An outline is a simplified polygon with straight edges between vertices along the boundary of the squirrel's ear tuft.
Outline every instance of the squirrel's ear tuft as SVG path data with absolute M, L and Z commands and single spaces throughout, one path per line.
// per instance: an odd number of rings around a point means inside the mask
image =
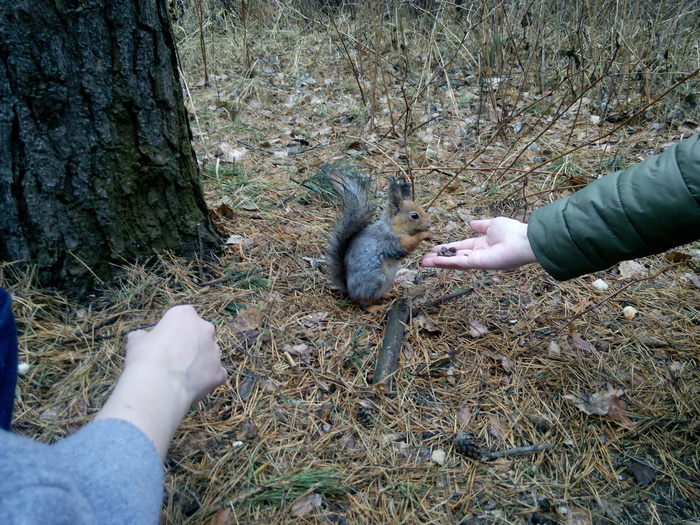
M 395 176 L 390 179 L 388 191 L 389 202 L 392 207 L 398 210 L 400 207 L 402 201 L 411 199 L 411 190 L 410 186 L 406 180 L 402 178 L 398 180 Z
M 398 186 L 395 178 L 391 178 L 389 182 L 388 193 L 388 205 L 395 211 L 399 209 L 400 203 L 402 199 L 400 190 Z

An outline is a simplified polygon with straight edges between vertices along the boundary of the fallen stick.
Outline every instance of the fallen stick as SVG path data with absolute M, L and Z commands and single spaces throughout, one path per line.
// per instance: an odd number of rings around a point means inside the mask
M 472 288 L 467 288 L 465 289 L 460 289 L 456 291 L 442 296 L 432 301 L 423 304 L 419 306 L 413 310 L 413 314 L 415 315 L 425 310 L 457 298 L 470 293 L 475 290 Z
M 402 345 L 403 335 L 405 331 L 405 326 L 410 316 L 411 310 L 403 299 L 396 302 L 389 312 L 385 335 L 377 360 L 373 381 L 373 385 L 380 386 L 382 390 L 392 390 L 393 382 L 393 377 L 396 370 L 399 355 Z
M 389 311 L 384 339 L 378 356 L 374 375 L 373 384 L 385 391 L 392 391 L 393 379 L 397 365 L 406 324 L 410 318 L 427 309 L 457 298 L 472 292 L 473 288 L 456 291 L 438 298 L 413 309 L 409 307 L 403 299 L 397 301 L 395 305 Z
M 545 444 L 536 445 L 519 447 L 508 449 L 500 451 L 488 452 L 486 455 L 488 460 L 497 459 L 503 457 L 542 451 L 553 448 L 552 444 Z

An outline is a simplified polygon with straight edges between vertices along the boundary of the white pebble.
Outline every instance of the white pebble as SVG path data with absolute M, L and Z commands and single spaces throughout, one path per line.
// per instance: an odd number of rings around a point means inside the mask
M 552 341 L 549 343 L 548 350 L 548 355 L 551 357 L 559 357 L 561 354 L 561 348 L 556 341 Z
M 444 450 L 440 449 L 436 449 L 432 451 L 431 456 L 431 460 L 439 465 L 443 466 L 445 464 L 446 458 L 446 454 Z
M 18 375 L 22 376 L 26 374 L 29 370 L 31 367 L 31 365 L 25 362 L 22 362 L 18 364 Z
M 633 320 L 638 312 L 634 307 L 630 306 L 626 306 L 623 310 L 623 314 L 626 320 Z
M 601 279 L 597 279 L 591 283 L 594 288 L 599 291 L 606 291 L 609 287 L 609 286 L 606 282 Z

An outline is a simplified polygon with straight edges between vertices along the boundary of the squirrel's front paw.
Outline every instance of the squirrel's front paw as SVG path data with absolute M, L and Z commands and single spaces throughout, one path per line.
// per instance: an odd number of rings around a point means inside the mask
M 383 316 L 388 309 L 391 303 L 387 303 L 363 305 L 363 310 L 368 313 L 375 315 L 381 315 Z

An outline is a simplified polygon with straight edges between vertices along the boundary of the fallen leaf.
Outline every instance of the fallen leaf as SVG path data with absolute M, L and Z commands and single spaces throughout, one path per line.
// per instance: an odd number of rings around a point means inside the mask
M 628 465 L 628 468 L 634 477 L 637 484 L 643 486 L 647 486 L 651 484 L 655 478 L 656 474 L 653 468 L 646 464 L 634 461 Z
M 693 272 L 687 272 L 682 275 L 682 279 L 685 280 L 689 280 L 695 287 L 700 288 L 700 277 L 696 274 Z
M 247 149 L 243 148 L 238 149 L 234 148 L 226 142 L 222 142 L 219 146 L 219 148 L 224 154 L 224 160 L 233 163 L 245 157 L 248 153 Z
M 548 346 L 548 355 L 551 357 L 559 357 L 561 354 L 561 348 L 558 343 L 554 342 L 556 341 L 551 341 Z
M 623 394 L 624 391 L 615 389 L 609 385 L 607 389 L 591 394 L 587 393 L 583 393 L 579 396 L 568 394 L 563 397 L 570 400 L 583 412 L 590 415 L 594 414 L 599 415 L 607 415 L 612 401 L 612 398 Z
M 628 428 L 632 428 L 634 424 L 626 415 L 627 404 L 618 397 L 624 395 L 624 390 L 618 389 L 608 384 L 606 388 L 593 394 L 584 393 L 579 396 L 568 394 L 563 397 L 570 400 L 583 412 L 590 415 L 594 415 L 608 416 L 613 420 Z
M 510 429 L 508 422 L 500 418 L 494 414 L 489 414 L 487 417 L 490 423 L 490 427 L 489 430 L 492 436 L 499 440 L 503 439 L 504 436 Z
M 394 282 L 398 283 L 407 284 L 417 284 L 420 282 L 419 275 L 418 271 L 414 270 L 406 269 L 401 269 L 395 274 Z
M 229 525 L 230 521 L 229 522 L 230 508 L 224 507 L 219 510 L 209 523 L 209 525 Z
M 470 331 L 469 333 L 472 338 L 477 338 L 487 334 L 490 331 L 486 327 L 477 321 L 469 321 Z
M 263 318 L 263 313 L 255 308 L 248 308 L 239 311 L 235 319 L 229 323 L 232 329 L 245 330 L 251 330 L 259 327 Z
M 301 318 L 300 320 L 303 325 L 307 327 L 311 327 L 315 326 L 319 324 L 328 317 L 329 313 L 327 312 L 316 312 Z
M 288 345 L 284 345 L 282 349 L 285 352 L 290 356 L 297 356 L 307 365 L 310 361 L 309 357 L 310 349 L 307 345 L 302 343 L 297 345 L 292 346 Z
M 278 386 L 272 379 L 268 378 L 266 378 L 260 382 L 260 387 L 264 392 L 269 393 L 273 393 L 277 391 L 278 387 Z
M 235 333 L 233 339 L 236 341 L 245 349 L 252 347 L 255 343 L 260 334 L 259 330 L 240 330 Z
M 299 518 L 304 517 L 320 507 L 322 503 L 322 494 L 313 493 L 312 494 L 308 494 L 299 498 L 293 502 L 290 508 L 290 515 Z
M 513 373 L 515 369 L 515 365 L 513 361 L 508 358 L 504 356 L 500 356 L 501 364 L 503 368 L 506 373 L 511 374 Z
M 669 365 L 669 371 L 673 373 L 673 374 L 677 374 L 681 372 L 683 368 L 683 364 L 681 362 L 677 361 L 672 361 Z
M 638 339 L 639 343 L 649 348 L 660 348 L 668 346 L 666 341 L 655 336 L 653 336 L 646 334 L 639 336 Z
M 354 450 L 356 447 L 356 443 L 352 432 L 346 432 L 339 440 L 338 445 L 341 450 Z
M 238 427 L 237 436 L 238 440 L 250 440 L 255 438 L 258 434 L 258 427 L 253 420 L 247 419 Z
M 302 260 L 307 261 L 313 269 L 318 269 L 322 267 L 325 263 L 325 259 L 321 259 L 309 257 L 302 257 Z
M 249 373 L 244 376 L 244 379 L 239 383 L 238 388 L 238 394 L 241 400 L 245 400 L 249 397 L 253 390 L 253 389 L 257 382 L 257 376 L 251 373 Z
M 212 204 L 210 211 L 210 216 L 217 217 L 215 216 L 226 218 L 234 218 L 234 210 L 235 206 L 229 198 L 225 197 L 219 201 Z
M 581 335 L 576 332 L 571 332 L 571 336 L 574 348 L 580 350 L 589 352 L 596 350 L 593 344 L 589 343 L 582 338 Z
M 472 415 L 472 413 L 469 407 L 463 407 L 458 411 L 457 416 L 458 420 L 465 426 L 467 426 L 471 419 Z
M 432 128 L 428 128 L 424 131 L 421 131 L 417 132 L 417 136 L 425 143 L 429 143 L 433 141 L 434 140 Z
M 428 316 L 423 313 L 419 314 L 413 318 L 413 323 L 420 329 L 432 334 L 440 334 L 441 330 Z
M 675 250 L 671 250 L 667 252 L 662 256 L 669 262 L 674 263 L 684 262 L 689 259 L 692 259 L 692 255 Z
M 631 429 L 634 427 L 634 423 L 631 419 L 627 417 L 627 406 L 626 402 L 618 397 L 614 396 L 613 395 L 607 415 L 610 419 L 619 423 L 623 426 Z
M 643 265 L 636 261 L 622 261 L 618 266 L 619 273 L 622 278 L 635 278 L 646 277 L 648 273 L 646 268 Z
M 591 299 L 587 297 L 586 297 L 581 298 L 581 299 L 576 307 L 577 310 L 585 310 L 591 308 L 595 304 Z
M 236 245 L 241 244 L 244 239 L 244 237 L 240 235 L 232 235 L 226 240 L 225 244 L 230 245 Z
M 259 310 L 252 308 L 248 308 L 238 312 L 235 318 L 228 323 L 233 333 L 233 337 L 242 347 L 246 349 L 253 346 L 260 334 L 258 327 L 262 321 L 264 315 Z
M 564 525 L 591 525 L 592 521 L 591 516 L 589 511 L 582 509 L 570 509 L 565 518 Z
M 302 344 L 292 346 L 288 345 L 284 345 L 283 350 L 287 352 L 291 355 L 298 355 L 296 356 L 302 355 L 308 353 L 309 349 L 308 345 L 302 343 Z

